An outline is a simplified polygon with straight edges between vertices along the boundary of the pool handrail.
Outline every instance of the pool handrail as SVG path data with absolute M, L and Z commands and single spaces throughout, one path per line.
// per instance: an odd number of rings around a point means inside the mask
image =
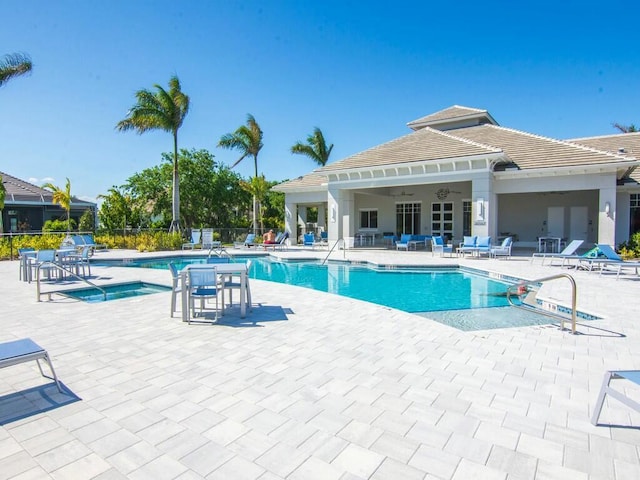
M 106 290 L 73 272 L 61 266 L 54 262 L 43 262 L 37 265 L 36 270 L 36 285 L 37 301 L 41 303 L 41 295 L 45 294 L 49 296 L 49 300 L 51 300 L 51 293 L 60 293 L 56 291 L 46 292 L 41 293 L 40 288 L 40 270 L 41 266 L 46 265 L 52 266 L 61 272 L 64 272 L 78 279 L 103 293 L 103 300 L 106 301 L 107 297 Z
M 570 281 L 572 290 L 571 310 L 572 334 L 576 334 L 576 305 L 577 289 L 575 279 L 570 275 L 565 273 L 562 273 L 540 278 L 534 280 L 526 281 L 522 281 L 514 285 L 510 285 L 507 289 L 506 296 L 509 303 L 512 306 L 520 308 L 528 308 L 514 303 L 511 299 L 511 295 L 514 293 L 519 296 L 522 288 L 531 285 L 538 284 L 542 282 L 562 278 L 566 278 Z M 564 325 L 565 317 L 542 309 L 537 310 L 537 312 L 548 316 L 561 319 L 561 331 L 565 330 Z
M 333 251 L 340 242 L 342 241 L 344 247 L 345 243 L 345 242 L 344 238 L 339 238 L 334 244 L 332 248 L 329 251 L 327 255 L 323 260 L 321 264 L 322 265 L 324 265 Z M 344 248 L 343 249 L 343 255 L 346 259 L 346 251 L 345 253 L 346 248 Z

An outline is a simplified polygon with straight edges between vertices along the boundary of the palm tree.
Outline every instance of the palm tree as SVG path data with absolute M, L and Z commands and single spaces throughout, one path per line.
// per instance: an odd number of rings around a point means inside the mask
M 6 54 L 0 61 L 0 86 L 1 86 L 13 77 L 19 76 L 27 73 L 31 71 L 33 66 L 30 58 L 24 54 Z
M 245 158 L 249 156 L 254 158 L 254 178 L 258 178 L 258 156 L 259 152 L 263 146 L 262 137 L 263 139 L 263 133 L 255 119 L 251 114 L 248 114 L 246 125 L 241 126 L 234 132 L 223 135 L 218 143 L 218 147 L 239 150 L 242 154 L 240 158 L 229 168 L 233 168 L 237 165 Z M 256 196 L 254 193 L 253 198 L 253 213 L 252 211 L 254 234 L 257 228 L 256 207 Z
M 633 124 L 628 125 L 628 126 L 617 123 L 612 123 L 613 127 L 617 129 L 623 133 L 627 133 L 640 132 L 640 129 Z
M 160 85 L 155 84 L 156 93 L 146 90 L 141 90 L 136 93 L 137 102 L 129 111 L 127 117 L 116 125 L 116 129 L 120 131 L 134 130 L 141 134 L 151 130 L 163 130 L 172 133 L 174 142 L 173 172 L 172 220 L 169 231 L 180 231 L 180 211 L 178 149 L 178 132 L 189 110 L 189 97 L 182 92 L 178 76 L 172 76 L 169 82 L 169 91 L 164 90 Z
M 334 145 L 327 146 L 326 142 L 321 130 L 316 126 L 313 133 L 307 137 L 307 143 L 298 142 L 291 147 L 291 154 L 297 154 L 304 155 L 312 159 L 316 163 L 321 166 L 326 165 Z
M 69 178 L 66 178 L 66 186 L 64 190 L 63 190 L 51 183 L 46 183 L 41 187 L 48 190 L 53 193 L 53 202 L 58 204 L 66 211 L 67 215 L 67 234 L 69 234 L 70 228 L 70 211 L 72 198 L 71 193 L 71 186 Z

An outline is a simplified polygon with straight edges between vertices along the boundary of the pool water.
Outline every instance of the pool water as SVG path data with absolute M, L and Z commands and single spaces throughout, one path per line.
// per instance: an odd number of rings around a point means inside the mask
M 131 282 L 121 284 L 100 286 L 106 293 L 106 300 L 102 290 L 92 287 L 79 289 L 69 290 L 60 293 L 68 297 L 84 301 L 90 303 L 96 303 L 100 302 L 140 296 L 163 292 L 172 290 L 171 288 L 161 285 L 153 284 L 145 282 Z

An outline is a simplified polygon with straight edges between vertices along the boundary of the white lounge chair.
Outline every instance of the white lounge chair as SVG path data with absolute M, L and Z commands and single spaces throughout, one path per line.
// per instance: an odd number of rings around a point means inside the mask
M 550 265 L 553 265 L 553 259 L 562 259 L 562 266 L 564 266 L 567 261 L 571 259 L 579 259 L 580 257 L 574 253 L 578 250 L 585 240 L 572 240 L 560 253 L 556 253 L 536 252 L 532 254 L 531 263 L 533 263 L 533 259 L 537 257 L 542 257 L 542 266 L 546 258 L 550 258 Z
M 183 250 L 187 249 L 191 249 L 192 250 L 198 245 L 200 245 L 201 235 L 201 231 L 198 229 L 193 229 L 192 228 L 190 241 L 182 244 L 182 248 Z M 213 233 L 214 232 L 211 232 L 211 238 Z
M 637 385 L 640 385 L 640 370 L 628 370 L 626 371 L 607 371 L 604 376 L 603 381 L 595 406 L 591 421 L 592 425 L 597 425 L 606 395 L 608 395 L 614 398 L 630 408 L 640 412 L 640 404 L 619 391 L 613 389 L 610 385 L 612 380 L 624 379 Z

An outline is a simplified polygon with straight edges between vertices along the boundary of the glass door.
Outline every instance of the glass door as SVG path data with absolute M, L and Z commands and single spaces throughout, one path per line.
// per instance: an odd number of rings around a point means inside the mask
M 447 244 L 453 241 L 453 227 L 454 223 L 453 214 L 453 202 L 434 202 L 431 207 L 431 234 L 434 236 L 442 236 Z
M 420 234 L 420 227 L 421 203 L 396 203 L 396 233 L 399 237 L 402 234 Z

